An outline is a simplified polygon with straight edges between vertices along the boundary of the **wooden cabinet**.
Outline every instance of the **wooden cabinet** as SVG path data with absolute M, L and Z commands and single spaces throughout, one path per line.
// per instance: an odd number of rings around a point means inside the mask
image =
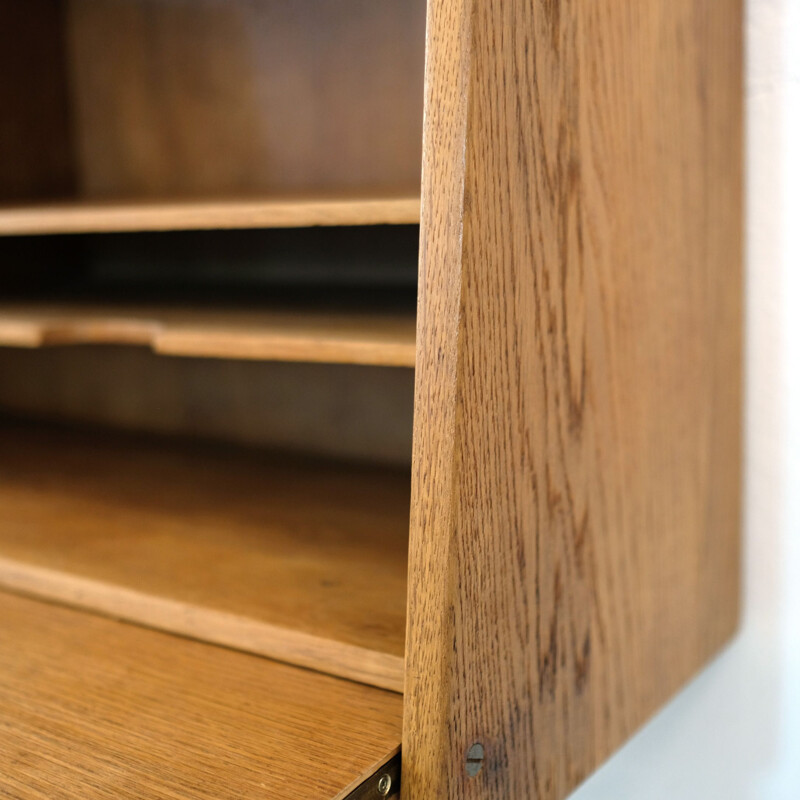
M 247 798 L 562 799 L 727 642 L 738 624 L 742 241 L 742 13 L 740 0 L 561 0 L 342 0 L 32 0 L 0 5 L 0 793 L 21 798 Z

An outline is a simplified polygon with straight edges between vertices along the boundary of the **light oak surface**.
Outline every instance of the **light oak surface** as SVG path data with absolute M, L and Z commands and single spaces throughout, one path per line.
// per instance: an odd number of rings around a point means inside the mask
M 317 0 L 187 0 L 5 0 L 0 7 L 0 106 L 4 110 L 0 134 L 0 199 L 10 201 L 196 198 L 202 199 L 372 189 L 409 189 L 418 196 L 420 177 L 425 0 L 345 0 L 321 5 Z M 177 225 L 175 215 L 164 209 L 162 225 Z M 203 214 L 206 226 L 214 215 Z
M 407 472 L 311 461 L 190 445 L 7 423 L 0 430 L 0 586 L 271 657 L 402 692 L 406 587 L 409 481 Z
M 17 800 L 244 800 L 342 799 L 398 750 L 403 700 L 397 695 L 251 656 L 0 592 L 0 795 Z
M 561 0 L 432 0 L 429 4 L 420 283 L 403 777 L 405 799 L 563 798 L 677 690 L 733 633 L 738 620 L 740 488 L 742 229 L 742 9 L 740 0 Z M 466 759 L 473 742 L 485 748 L 478 775 L 469 778 Z
M 0 304 L 0 345 L 32 348 L 57 345 L 110 344 L 147 346 L 162 355 L 413 367 L 415 355 L 415 320 L 413 315 L 346 313 L 228 310 L 157 307 L 141 308 L 116 305 L 56 304 L 46 305 Z
M 300 197 L 205 201 L 184 200 L 143 202 L 131 201 L 86 202 L 82 201 L 0 207 L 0 235 L 29 235 L 71 233 L 268 228 L 393 224 L 411 224 L 419 222 L 419 197 L 412 194 L 382 196 L 378 194 L 346 197 Z

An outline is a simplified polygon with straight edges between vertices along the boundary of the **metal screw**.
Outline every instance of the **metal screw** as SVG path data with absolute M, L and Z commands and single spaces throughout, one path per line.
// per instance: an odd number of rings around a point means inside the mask
M 466 770 L 468 777 L 472 778 L 478 775 L 482 768 L 485 753 L 483 745 L 479 743 L 474 743 L 469 749 L 466 760 Z
M 388 773 L 381 776 L 378 783 L 377 787 L 378 791 L 381 796 L 386 797 L 389 793 L 391 789 L 392 783 L 391 777 Z

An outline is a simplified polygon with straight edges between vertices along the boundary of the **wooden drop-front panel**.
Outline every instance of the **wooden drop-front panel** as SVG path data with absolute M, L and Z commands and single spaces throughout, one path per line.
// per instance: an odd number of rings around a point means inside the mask
M 742 66 L 740 0 L 432 0 L 429 4 L 414 466 L 403 771 L 404 800 L 562 798 L 632 733 L 732 635 L 738 615 L 740 441 Z M 477 775 L 469 778 L 464 761 L 473 742 L 486 752 Z
M 0 796 L 17 800 L 174 800 L 344 800 L 398 751 L 403 702 L 399 695 L 244 654 L 10 594 L 0 591 Z

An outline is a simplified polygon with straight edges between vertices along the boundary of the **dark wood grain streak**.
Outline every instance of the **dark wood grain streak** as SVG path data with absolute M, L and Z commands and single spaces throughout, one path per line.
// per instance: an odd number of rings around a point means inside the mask
M 734 629 L 738 617 L 741 295 L 741 4 L 739 0 L 611 1 L 434 0 L 429 4 L 418 345 L 403 777 L 405 798 L 562 798 L 612 752 L 721 646 Z M 467 778 L 464 759 L 472 742 L 484 744 L 486 755 L 478 777 Z

